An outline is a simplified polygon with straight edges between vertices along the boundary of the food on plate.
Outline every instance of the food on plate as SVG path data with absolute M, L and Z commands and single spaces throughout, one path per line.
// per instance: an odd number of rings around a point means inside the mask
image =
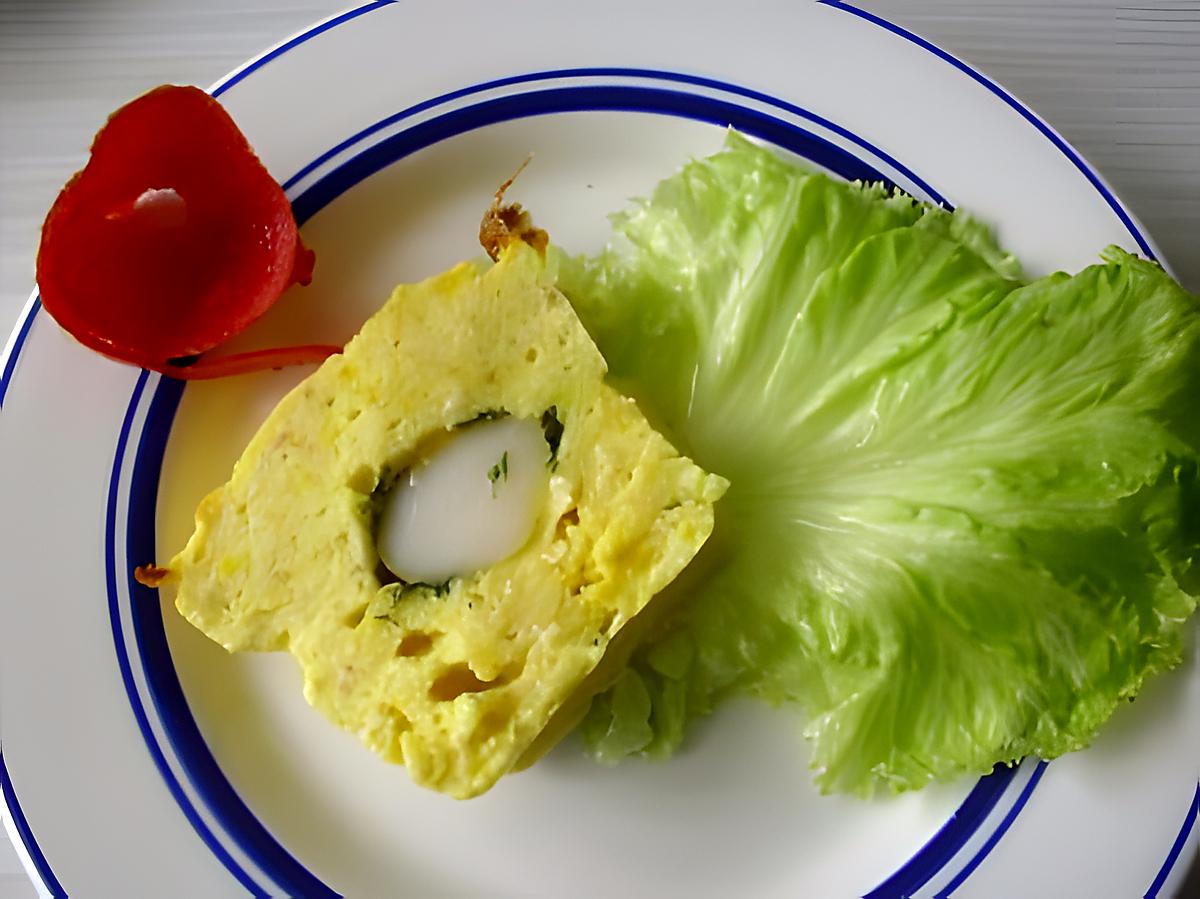
M 582 729 L 601 759 L 674 753 L 690 722 L 738 692 L 803 707 L 817 785 L 826 790 L 907 789 L 1033 755 L 1050 758 L 1086 745 L 1120 702 L 1134 698 L 1146 677 L 1175 666 L 1200 587 L 1200 304 L 1154 264 L 1109 247 L 1097 266 L 1027 282 L 982 226 L 872 185 L 846 184 L 804 169 L 731 134 L 724 152 L 689 164 L 615 221 L 616 241 L 595 257 L 563 261 L 560 283 L 606 359 L 612 382 L 635 397 L 655 426 L 700 465 L 730 479 L 711 540 L 691 567 L 671 626 L 639 648 L 612 688 L 596 699 Z
M 400 286 L 353 340 L 280 402 L 239 459 L 228 483 L 202 500 L 189 544 L 164 568 L 139 572 L 145 582 L 175 584 L 177 608 L 189 621 L 228 650 L 289 650 L 301 664 L 307 701 L 388 760 L 404 764 L 416 782 L 462 799 L 488 790 L 503 774 L 534 759 L 576 722 L 654 611 L 653 597 L 689 563 L 712 529 L 714 506 L 727 484 L 681 456 L 644 419 L 634 402 L 604 383 L 605 363 L 555 284 L 525 218 L 506 214 L 503 229 L 489 231 L 496 264 L 465 263 L 419 284 Z M 469 532 L 470 520 L 512 500 L 498 540 Z M 433 545 L 461 541 L 451 554 L 419 551 L 431 528 Z
M 289 202 L 218 101 L 197 88 L 166 85 L 152 90 L 117 110 L 95 137 L 88 163 L 62 190 L 45 219 L 37 261 L 37 278 L 42 303 L 55 320 L 82 344 L 109 357 L 189 380 L 321 360 L 341 348 L 330 346 L 289 347 L 218 357 L 203 355 L 254 323 L 292 283 L 309 284 L 314 264 L 314 254 L 302 244 Z
M 280 403 L 241 457 L 229 482 L 202 501 L 189 545 L 165 567 L 138 570 L 144 584 L 174 583 L 180 612 L 226 649 L 290 650 L 301 663 L 309 702 L 423 784 L 461 798 L 476 795 L 540 755 L 577 722 L 597 759 L 674 754 L 692 722 L 738 693 L 802 707 L 819 788 L 858 793 L 909 789 L 1035 755 L 1048 758 L 1082 747 L 1148 676 L 1175 666 L 1200 589 L 1200 304 L 1154 264 L 1110 247 L 1094 267 L 1031 281 L 979 222 L 875 185 L 847 184 L 793 164 L 731 132 L 723 152 L 689 164 L 616 220 L 612 245 L 593 257 L 567 257 L 500 190 L 479 234 L 495 265 L 468 263 L 395 293 L 355 339 Z M 121 109 L 97 138 L 90 164 L 65 190 L 48 217 L 38 266 L 46 307 L 86 344 L 116 357 L 189 378 L 326 355 L 330 347 L 211 359 L 200 355 L 252 321 L 312 265 L 283 196 L 219 106 L 193 89 L 162 88 Z M 230 165 L 235 226 L 222 231 L 204 188 L 217 178 L 210 155 Z M 159 115 L 180 116 L 179 139 L 147 135 Z M 202 277 L 203 263 L 220 246 L 235 261 Z

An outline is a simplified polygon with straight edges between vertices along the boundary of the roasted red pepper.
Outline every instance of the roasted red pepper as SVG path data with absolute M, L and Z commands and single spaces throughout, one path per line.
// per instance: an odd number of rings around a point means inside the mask
M 63 189 L 44 221 L 36 274 L 43 304 L 60 325 L 86 346 L 117 359 L 184 379 L 220 376 L 322 359 L 341 348 L 332 346 L 288 347 L 222 358 L 204 355 L 257 320 L 292 283 L 309 284 L 315 255 L 302 244 L 289 203 L 226 111 L 210 95 L 194 87 L 162 86 L 134 100 L 115 112 L 94 139 L 89 162 Z

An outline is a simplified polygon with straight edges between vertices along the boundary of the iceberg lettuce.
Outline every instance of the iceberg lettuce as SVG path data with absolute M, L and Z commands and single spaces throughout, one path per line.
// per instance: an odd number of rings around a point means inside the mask
M 730 479 L 710 543 L 673 589 L 686 594 L 669 626 L 637 651 L 614 687 L 596 699 L 581 729 L 595 756 L 610 762 L 631 754 L 667 756 L 680 746 L 688 723 L 738 692 L 803 707 L 818 787 L 867 794 L 880 784 L 901 791 L 1034 755 L 1047 759 L 1085 746 L 1121 701 L 1133 698 L 1146 676 L 1175 666 L 1200 585 L 1200 304 L 1154 264 L 1109 247 L 1097 266 L 1024 284 L 1018 265 L 972 220 L 869 185 L 846 184 L 792 164 L 732 133 L 723 152 L 691 163 L 614 221 L 614 240 L 594 258 L 560 259 L 560 283 L 609 363 L 610 375 L 695 462 Z

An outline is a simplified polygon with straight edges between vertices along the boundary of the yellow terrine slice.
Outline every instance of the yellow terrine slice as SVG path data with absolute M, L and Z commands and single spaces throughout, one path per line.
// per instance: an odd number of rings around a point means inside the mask
M 241 456 L 228 483 L 206 496 L 197 511 L 194 535 L 161 575 L 177 587 L 176 607 L 192 624 L 229 650 L 290 650 L 303 668 L 307 701 L 386 759 L 406 765 L 414 781 L 459 798 L 475 796 L 546 748 L 547 736 L 563 730 L 563 714 L 581 706 L 579 691 L 603 687 L 592 674 L 612 643 L 696 554 L 713 527 L 713 506 L 728 484 L 680 455 L 649 425 L 634 403 L 604 383 L 605 362 L 545 268 L 544 253 L 517 239 L 501 251 L 494 266 L 465 263 L 419 284 L 400 286 L 339 356 L 332 357 L 281 401 Z M 433 586 L 385 582 L 373 534 L 380 490 L 419 457 L 431 440 L 485 413 L 540 418 L 550 409 L 562 427 L 552 473 L 532 536 L 517 553 L 485 570 Z

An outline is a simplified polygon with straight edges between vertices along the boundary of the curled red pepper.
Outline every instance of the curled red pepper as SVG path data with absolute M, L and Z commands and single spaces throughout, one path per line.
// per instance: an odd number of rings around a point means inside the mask
M 310 282 L 315 255 L 303 245 L 288 201 L 226 111 L 210 95 L 194 87 L 160 86 L 116 111 L 96 136 L 87 165 L 62 190 L 44 221 L 36 273 L 43 305 L 64 329 L 85 345 L 110 357 L 184 379 L 214 377 L 319 360 L 341 349 L 335 346 L 288 347 L 222 357 L 203 355 L 258 320 L 291 284 Z

